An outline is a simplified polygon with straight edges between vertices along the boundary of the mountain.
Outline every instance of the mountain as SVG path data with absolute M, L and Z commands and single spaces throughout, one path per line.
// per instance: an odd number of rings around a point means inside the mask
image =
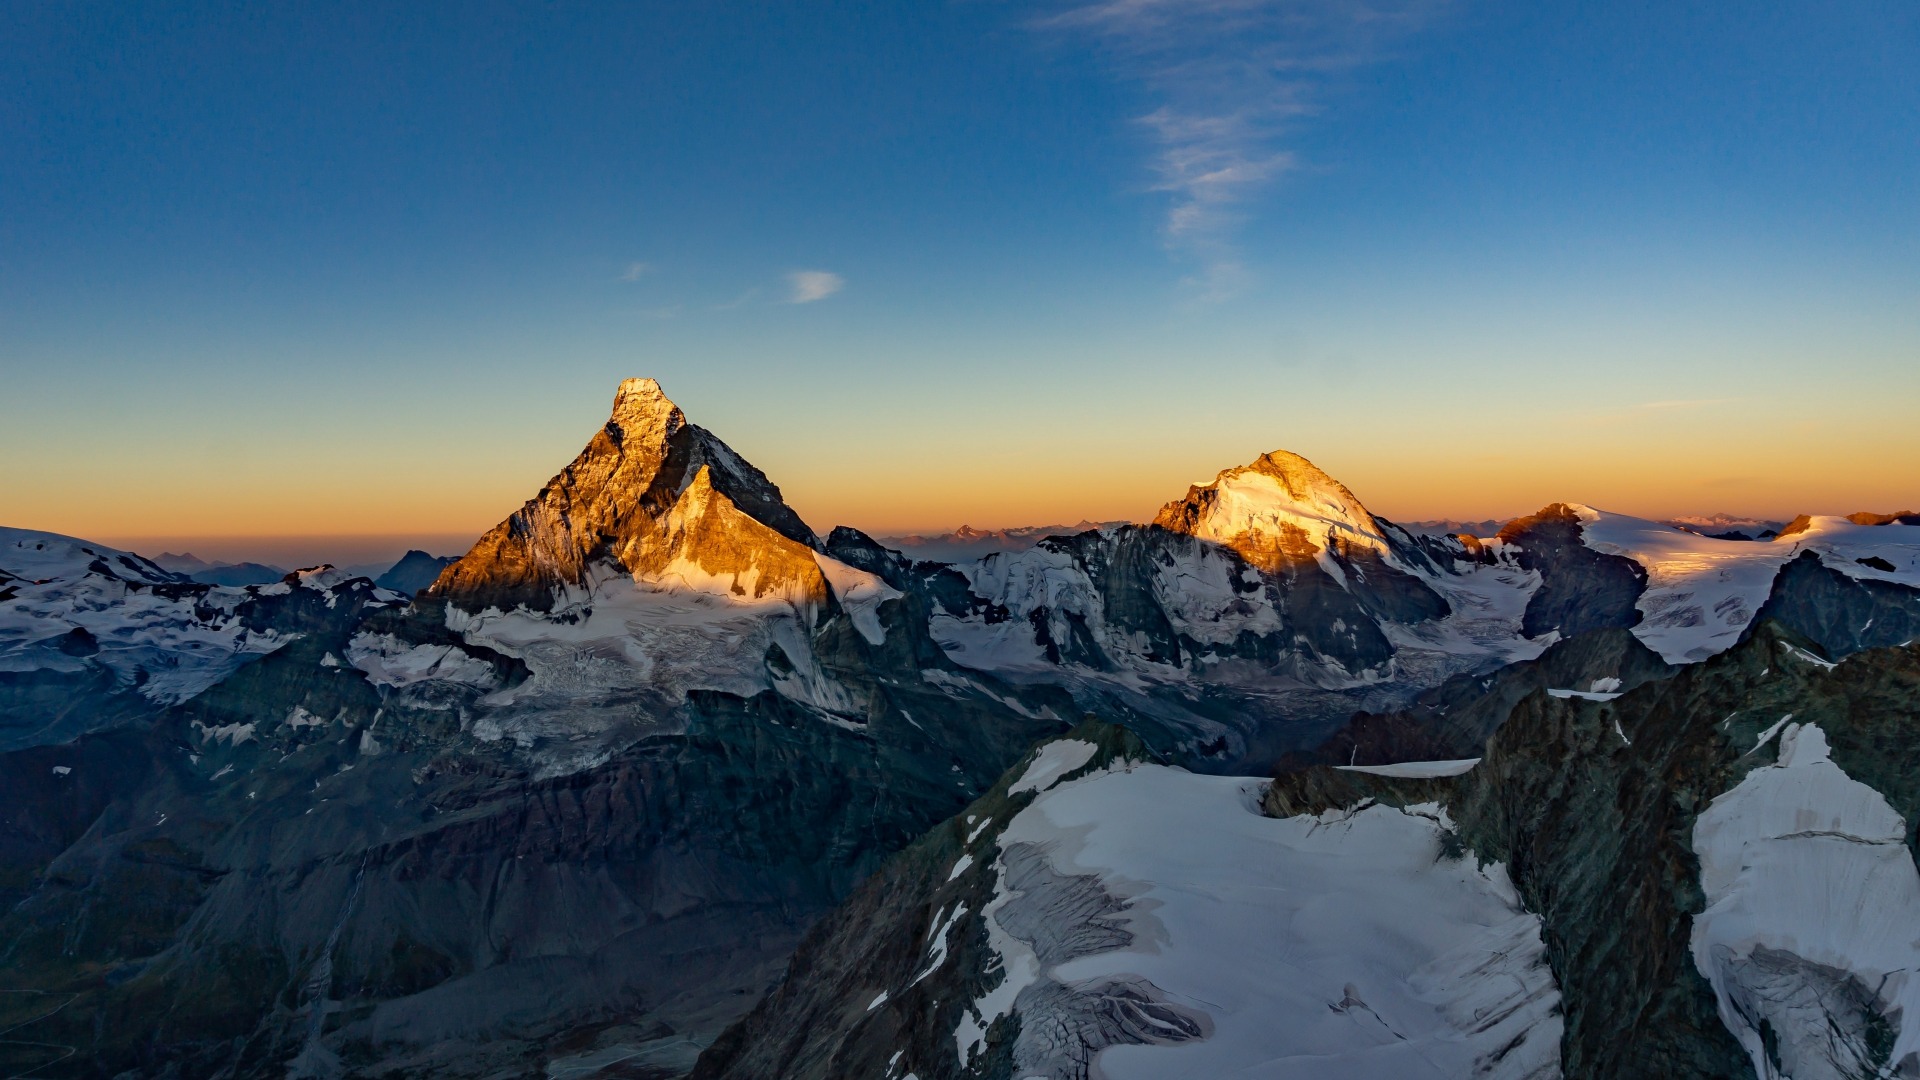
M 265 585 L 279 580 L 289 573 L 286 569 L 268 564 L 253 562 L 230 563 L 226 562 L 209 563 L 191 554 L 162 553 L 151 560 L 155 565 L 203 584 L 230 586 Z
M 1843 795 L 1838 829 L 1886 862 L 1892 821 L 1826 770 L 1829 763 L 1912 822 L 1913 648 L 1920 624 L 1920 532 L 1896 514 L 1804 519 L 1772 542 L 1727 541 L 1566 502 L 1483 534 L 1417 534 L 1383 519 L 1307 459 L 1278 450 L 1173 496 L 1151 523 L 1102 524 L 954 563 L 918 557 L 844 527 L 815 533 L 767 478 L 645 380 L 628 380 L 577 458 L 412 596 L 327 566 L 240 588 L 197 583 L 133 554 L 54 534 L 7 531 L 0 556 L 0 990 L 8 1074 L 175 1077 L 849 1075 L 1079 1076 L 1290 1068 L 1353 1075 L 1739 1075 L 1751 1048 L 1797 1055 L 1792 1075 L 1869 1074 L 1901 1034 L 1893 962 L 1847 924 L 1845 883 L 1879 881 L 1880 863 L 1805 863 L 1803 879 L 1842 890 L 1797 898 L 1802 937 L 1725 919 L 1698 950 L 1689 934 L 1708 894 L 1743 913 L 1791 891 L 1690 830 L 1798 851 L 1799 835 L 1761 836 L 1711 807 L 1790 803 L 1799 787 Z M 1852 1056 L 1823 1073 L 1808 1063 L 1817 1030 Z
M 1920 704 L 1920 647 L 1873 649 L 1836 664 L 1772 623 L 1725 653 L 1619 694 L 1526 693 L 1479 757 L 1285 772 L 1270 783 L 1197 775 L 1158 761 L 1125 731 L 1092 723 L 1040 747 L 976 802 L 905 850 L 808 934 L 777 989 L 702 1056 L 695 1077 L 994 1076 L 1062 1078 L 1256 1075 L 1276 1077 L 1681 1077 L 1901 1075 L 1919 1061 L 1911 1012 L 1920 911 L 1912 822 L 1920 819 L 1920 743 L 1906 721 Z
M 0 527 L 0 749 L 66 741 L 85 732 L 137 720 L 197 695 L 248 661 L 283 645 L 287 637 L 267 616 L 269 588 L 224 588 L 194 581 L 133 553 L 54 533 Z
M 822 572 L 809 564 L 818 538 L 781 499 L 778 488 L 712 434 L 691 424 L 650 378 L 622 382 L 610 418 L 579 456 L 522 508 L 482 537 L 469 552 L 442 573 L 428 593 L 467 611 L 529 609 L 548 612 L 571 590 L 589 588 L 589 571 L 603 567 L 655 584 L 673 577 L 695 589 L 751 590 L 754 597 L 789 591 L 817 600 L 825 595 Z
M 182 575 L 189 575 L 200 570 L 209 569 L 212 565 L 189 552 L 185 553 L 164 552 L 150 559 L 154 564 L 165 570 Z
M 1507 519 L 1494 518 L 1477 520 L 1443 518 L 1403 522 L 1403 527 L 1415 535 L 1444 536 L 1463 534 L 1479 536 L 1491 535 L 1497 532 Z
M 1150 524 L 1107 526 L 948 566 L 901 553 L 855 555 L 827 546 L 927 604 L 932 636 L 954 662 L 1020 683 L 1055 685 L 1073 694 L 1080 709 L 1123 720 L 1161 753 L 1208 756 L 1207 769 L 1257 771 L 1319 744 L 1356 712 L 1392 713 L 1446 680 L 1532 659 L 1553 644 L 1601 628 L 1626 629 L 1667 663 L 1696 662 L 1730 646 L 1747 632 L 1784 564 L 1808 550 L 1838 577 L 1782 618 L 1799 632 L 1838 644 L 1837 619 L 1850 618 L 1860 646 L 1898 643 L 1909 618 L 1903 605 L 1920 591 L 1920 534 L 1838 518 L 1816 518 L 1782 543 L 1729 541 L 1576 504 L 1552 504 L 1485 537 L 1416 535 L 1371 513 L 1349 489 L 1298 455 L 1277 450 L 1170 501 Z M 878 543 L 847 530 L 848 545 L 885 551 Z
M 1048 688 L 1020 688 L 951 663 L 932 641 L 920 601 L 825 553 L 769 481 L 645 382 L 627 382 L 582 456 L 412 601 L 330 570 L 250 591 L 278 645 L 210 686 L 125 726 L 0 755 L 1 943 L 11 984 L 61 994 L 67 1003 L 12 1035 L 79 1050 L 81 1076 L 461 1076 L 591 1073 L 597 1061 L 673 1076 L 767 989 L 804 929 L 892 853 L 975 796 L 1037 740 L 1066 729 L 1072 699 Z
M 401 559 L 375 578 L 376 584 L 383 588 L 411 595 L 429 587 L 446 567 L 457 560 L 455 556 L 437 557 L 417 549 L 406 552 Z

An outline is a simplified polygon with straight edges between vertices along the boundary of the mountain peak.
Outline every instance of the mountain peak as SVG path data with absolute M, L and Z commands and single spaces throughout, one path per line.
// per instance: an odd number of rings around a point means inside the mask
M 1265 454 L 1244 468 L 1274 478 L 1297 500 L 1306 501 L 1331 497 L 1342 503 L 1358 507 L 1359 502 L 1349 489 L 1304 457 L 1286 450 L 1276 450 Z
M 776 486 L 713 434 L 691 423 L 653 379 L 635 378 L 620 383 L 607 424 L 590 439 L 585 449 L 520 509 L 480 539 L 467 554 L 444 570 L 428 592 L 470 610 L 521 605 L 549 611 L 559 588 L 585 584 L 591 564 L 605 560 L 633 573 L 646 573 L 652 562 L 639 553 L 663 550 L 668 519 L 690 486 L 701 484 L 700 500 L 708 488 L 724 497 L 727 506 L 777 536 L 805 548 L 817 548 L 818 538 L 783 501 Z
M 1330 548 L 1360 546 L 1385 554 L 1391 547 L 1378 522 L 1349 490 L 1303 456 L 1277 449 L 1247 465 L 1222 471 L 1211 483 L 1192 486 L 1184 498 L 1166 504 L 1153 521 L 1155 525 L 1230 546 L 1264 569 L 1277 570 L 1294 563 L 1313 559 Z
M 684 413 L 663 392 L 658 382 L 651 378 L 629 378 L 619 384 L 608 423 L 609 433 L 622 443 L 637 437 L 655 443 L 663 442 L 686 424 Z

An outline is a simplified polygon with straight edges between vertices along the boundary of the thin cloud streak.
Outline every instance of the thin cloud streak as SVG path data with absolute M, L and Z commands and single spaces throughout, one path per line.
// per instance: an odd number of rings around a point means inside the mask
M 790 287 L 788 302 L 794 304 L 805 304 L 822 300 L 841 291 L 845 284 L 844 278 L 835 273 L 819 270 L 803 270 L 791 272 L 787 276 Z
M 711 305 L 709 311 L 726 311 L 738 309 L 754 301 L 759 295 L 761 290 L 757 287 L 747 289 L 732 300 Z
M 645 276 L 654 272 L 658 268 L 647 262 L 639 261 L 630 262 L 620 276 L 620 280 L 624 282 L 634 282 Z
M 1075 6 L 1038 22 L 1043 31 L 1092 39 L 1121 80 L 1139 84 L 1159 105 L 1136 120 L 1154 146 L 1151 189 L 1169 196 L 1162 234 L 1169 250 L 1200 265 L 1187 284 L 1202 301 L 1224 300 L 1243 289 L 1248 277 L 1235 250 L 1234 234 L 1252 203 L 1282 177 L 1303 167 L 1298 155 L 1283 144 L 1300 122 L 1322 110 L 1331 77 L 1380 59 L 1392 42 L 1421 24 L 1441 0 L 1380 0 L 1376 4 L 1346 0 L 1108 0 Z

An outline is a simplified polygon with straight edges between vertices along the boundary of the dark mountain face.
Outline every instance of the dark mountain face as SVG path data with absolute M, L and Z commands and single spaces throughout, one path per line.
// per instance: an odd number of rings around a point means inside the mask
M 1756 621 L 1775 620 L 1814 641 L 1829 655 L 1844 656 L 1864 649 L 1897 645 L 1920 638 L 1920 591 L 1891 582 L 1858 579 L 1829 567 L 1811 550 L 1783 565 Z
M 276 566 L 251 562 L 215 566 L 193 572 L 191 576 L 194 581 L 206 584 L 236 587 L 271 584 L 283 578 L 288 571 Z
M 431 585 L 445 568 L 458 560 L 454 556 L 437 557 L 420 550 L 409 550 L 403 557 L 374 581 L 380 587 L 410 595 L 423 591 Z
M 1605 696 L 1630 690 L 1678 671 L 1625 630 L 1605 628 L 1557 641 L 1534 660 L 1517 662 L 1489 673 L 1459 675 L 1419 695 L 1408 708 L 1383 713 L 1359 712 L 1343 728 L 1310 753 L 1291 758 L 1287 765 L 1380 765 L 1413 760 L 1447 760 L 1477 756 L 1519 703 L 1540 691 Z
M 1635 603 L 1647 586 L 1647 571 L 1628 557 L 1598 553 L 1582 541 L 1582 526 L 1575 511 L 1563 504 L 1555 504 L 1534 515 L 1512 521 L 1502 528 L 1496 539 L 1516 548 L 1515 560 L 1522 568 L 1540 573 L 1543 583 L 1528 602 L 1522 627 L 1528 638 L 1556 631 L 1564 638 L 1603 628 L 1632 628 L 1642 620 Z

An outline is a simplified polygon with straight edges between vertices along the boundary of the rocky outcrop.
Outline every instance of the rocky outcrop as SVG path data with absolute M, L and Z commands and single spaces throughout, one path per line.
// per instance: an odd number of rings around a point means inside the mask
M 629 379 L 620 385 L 609 420 L 577 458 L 520 509 L 482 537 L 468 553 L 445 570 L 427 592 L 466 610 L 553 609 L 558 589 L 586 584 L 591 566 L 602 560 L 638 577 L 671 571 L 674 557 L 686 554 L 688 529 L 711 541 L 715 533 L 734 532 L 723 573 L 744 577 L 758 567 L 763 577 L 749 591 L 813 586 L 794 577 L 799 550 L 817 547 L 816 536 L 782 500 L 777 487 L 712 434 L 690 423 L 652 379 Z M 771 566 L 760 566 L 753 547 L 769 545 Z
M 1478 756 L 1520 702 L 1540 691 L 1599 696 L 1622 693 L 1678 671 L 1627 631 L 1618 628 L 1593 631 L 1555 642 L 1536 659 L 1516 662 L 1489 673 L 1457 675 L 1419 695 L 1409 707 L 1389 712 L 1361 712 L 1311 753 L 1290 758 L 1288 764 L 1373 765 L 1407 761 L 1460 759 Z
M 1920 590 L 1893 582 L 1858 578 L 1827 566 L 1816 552 L 1806 550 L 1780 568 L 1767 599 L 1756 615 L 1755 625 L 1771 618 L 1817 643 L 1827 655 L 1841 657 L 1866 649 L 1903 644 L 1920 638 Z
M 1512 546 L 1518 566 L 1542 574 L 1542 583 L 1527 604 L 1522 631 L 1529 638 L 1556 631 L 1564 638 L 1598 629 L 1634 627 L 1642 617 L 1635 604 L 1647 585 L 1648 572 L 1632 559 L 1597 552 L 1583 542 L 1579 513 L 1566 504 L 1553 504 L 1532 515 L 1509 522 L 1496 537 L 1501 544 Z

